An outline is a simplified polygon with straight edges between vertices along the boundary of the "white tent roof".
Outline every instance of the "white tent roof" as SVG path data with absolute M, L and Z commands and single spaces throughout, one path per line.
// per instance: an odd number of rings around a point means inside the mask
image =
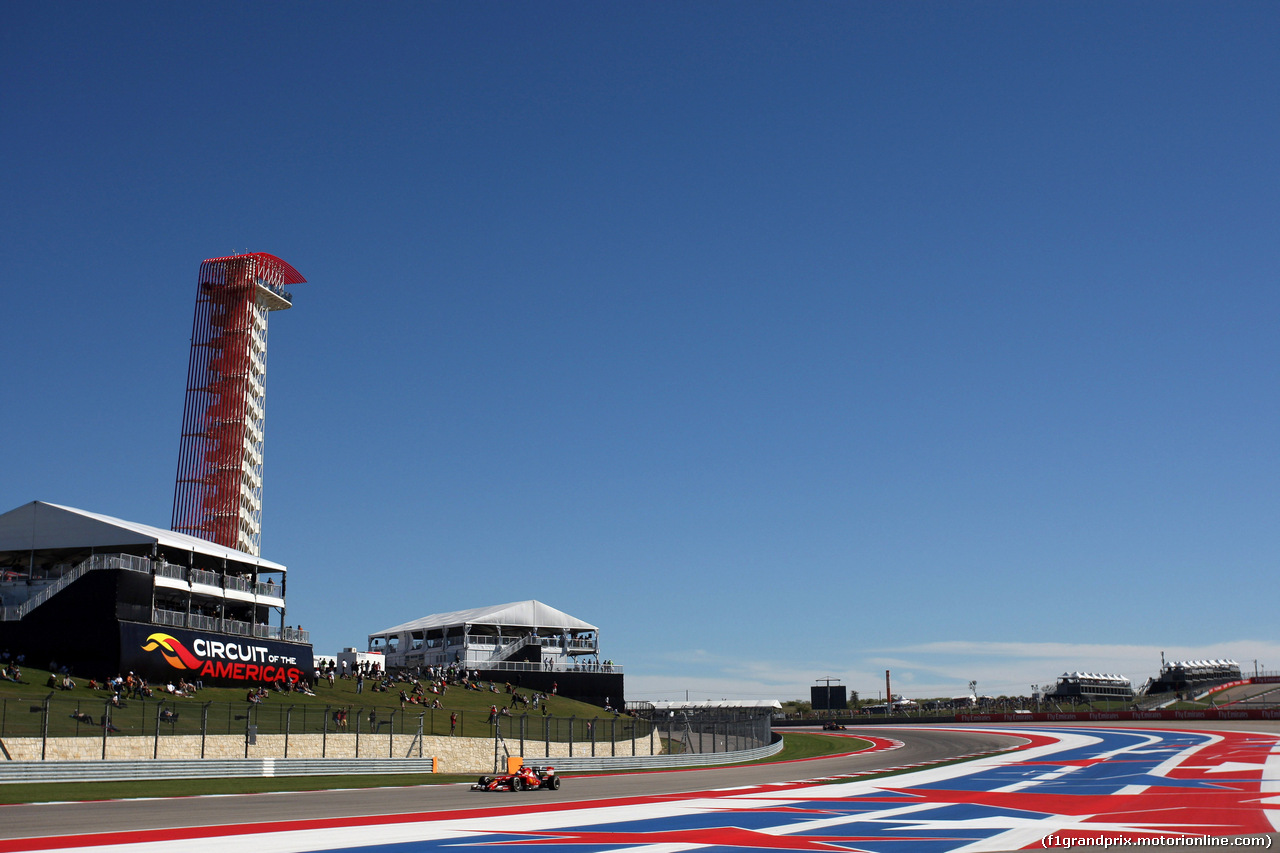
M 0 515 L 0 552 L 71 548 L 108 548 L 116 546 L 157 544 L 161 546 L 251 565 L 273 572 L 285 572 L 285 566 L 196 537 L 83 510 L 38 501 L 34 501 Z
M 375 632 L 369 636 L 389 635 L 469 624 L 509 626 L 536 628 L 554 628 L 563 630 L 586 631 L 599 630 L 594 626 L 536 600 L 527 600 L 518 602 L 430 615 L 380 631 Z

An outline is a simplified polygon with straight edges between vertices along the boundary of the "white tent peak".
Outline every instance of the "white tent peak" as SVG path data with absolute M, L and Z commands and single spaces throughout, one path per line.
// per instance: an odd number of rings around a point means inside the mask
M 532 628 L 552 628 L 573 631 L 592 631 L 599 630 L 594 626 L 535 599 L 430 615 L 376 632 L 372 635 L 388 635 L 468 624 L 527 627 Z

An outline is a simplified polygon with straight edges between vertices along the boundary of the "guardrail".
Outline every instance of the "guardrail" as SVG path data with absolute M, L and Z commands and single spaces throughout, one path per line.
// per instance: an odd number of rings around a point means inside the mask
M 526 763 L 532 765 L 552 765 L 559 771 L 631 770 L 724 765 L 760 760 L 775 755 L 784 748 L 783 736 L 775 733 L 772 743 L 757 748 L 732 752 L 666 754 L 650 756 L 526 758 Z
M 434 758 L 374 759 L 267 759 L 231 759 L 120 761 L 5 762 L 0 762 L 0 784 L 31 782 L 90 782 L 164 779 L 346 775 L 431 774 L 434 766 Z

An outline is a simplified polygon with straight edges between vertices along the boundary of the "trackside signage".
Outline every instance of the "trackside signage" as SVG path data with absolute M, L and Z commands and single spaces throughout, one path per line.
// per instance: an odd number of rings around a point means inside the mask
M 275 682 L 291 682 L 310 677 L 314 664 L 311 646 L 254 638 L 131 623 L 120 623 L 122 668 L 140 673 L 153 681 L 167 681 L 182 678 L 188 681 L 200 680 L 207 686 L 253 686 Z
M 1280 720 L 1280 709 L 1236 709 L 1223 707 L 1193 710 L 1170 710 L 1166 709 L 1143 711 L 1027 713 L 1022 714 L 1008 713 L 959 713 L 955 715 L 956 722 L 977 723 L 1075 722 L 1090 722 L 1152 720 Z

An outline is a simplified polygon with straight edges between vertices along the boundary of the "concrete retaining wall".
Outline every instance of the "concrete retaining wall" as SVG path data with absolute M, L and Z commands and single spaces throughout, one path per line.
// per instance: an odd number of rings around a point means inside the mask
M 243 735 L 212 735 L 204 738 L 204 757 L 208 759 L 321 758 L 392 758 L 419 757 L 416 735 L 360 735 L 357 755 L 357 735 L 350 733 L 290 735 L 285 756 L 285 735 L 259 735 L 247 752 Z M 99 737 L 50 737 L 45 746 L 45 761 L 68 761 L 177 759 L 201 759 L 201 739 L 198 735 L 159 737 L 109 735 L 105 742 Z M 494 771 L 494 740 L 487 738 L 426 736 L 421 744 L 421 756 L 438 758 L 437 770 L 441 773 L 486 773 Z M 41 761 L 41 738 L 7 738 L 0 742 L 0 756 L 13 761 Z M 562 743 L 526 740 L 525 761 L 532 762 L 570 756 L 570 744 Z M 650 755 L 650 741 L 647 736 L 633 743 L 636 756 Z M 619 741 L 616 745 L 617 756 L 632 756 L 633 741 Z M 573 756 L 592 756 L 591 744 L 573 744 Z M 608 742 L 596 744 L 596 755 L 602 757 L 614 754 Z M 519 740 L 507 740 L 507 748 L 513 756 L 520 753 Z M 662 741 L 654 738 L 654 749 L 661 752 Z

